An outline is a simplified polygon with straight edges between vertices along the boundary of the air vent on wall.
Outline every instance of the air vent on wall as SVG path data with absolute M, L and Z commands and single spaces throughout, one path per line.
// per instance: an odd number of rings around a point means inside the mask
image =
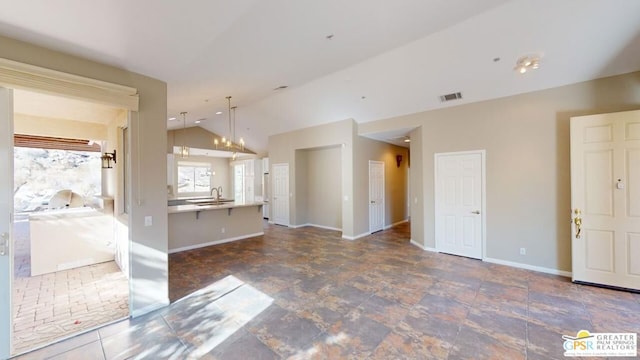
M 440 97 L 441 102 L 445 102 L 459 99 L 463 99 L 462 98 L 461 92 L 458 92 L 454 93 L 442 95 Z

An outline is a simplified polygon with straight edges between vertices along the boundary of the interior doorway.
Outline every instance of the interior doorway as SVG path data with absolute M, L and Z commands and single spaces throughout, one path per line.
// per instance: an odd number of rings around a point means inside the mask
M 118 238 L 116 229 L 126 222 L 126 215 L 118 212 L 122 205 L 114 206 L 118 195 L 118 178 L 122 177 L 122 167 L 117 166 L 117 149 L 122 149 L 121 129 L 126 126 L 127 114 L 125 110 L 81 101 L 20 90 L 13 90 L 13 156 L 12 181 L 14 210 L 12 235 L 13 275 L 10 286 L 13 306 L 12 333 L 13 354 L 18 354 L 129 316 L 129 289 L 127 268 L 117 262 L 118 242 L 129 241 Z M 102 164 L 106 152 L 113 155 L 108 167 Z
M 435 154 L 435 238 L 437 251 L 479 259 L 483 258 L 485 212 L 484 208 L 485 190 L 485 150 L 476 151 Z
M 289 226 L 290 222 L 289 217 L 289 163 L 282 163 L 280 164 L 273 164 L 272 168 L 273 172 L 273 180 L 272 184 L 273 188 L 273 198 L 272 211 L 273 223 L 279 225 Z
M 385 212 L 385 164 L 381 161 L 375 161 L 369 160 L 369 216 L 370 234 L 384 229 L 385 220 L 384 216 Z

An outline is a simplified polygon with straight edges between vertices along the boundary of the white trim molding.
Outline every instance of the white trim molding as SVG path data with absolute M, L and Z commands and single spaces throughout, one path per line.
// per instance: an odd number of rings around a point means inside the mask
M 423 245 L 418 243 L 412 239 L 410 239 L 410 244 L 424 250 L 425 249 Z
M 367 236 L 372 234 L 370 232 L 366 232 L 361 234 L 351 237 L 353 236 L 350 236 L 342 235 L 342 238 L 348 240 L 356 240 Z
M 438 253 L 440 252 L 435 248 L 422 245 L 412 239 L 410 239 L 410 244 L 411 244 L 422 249 L 426 251 Z
M 341 233 L 342 229 L 340 228 L 338 228 L 327 226 L 315 224 L 308 223 L 310 224 L 306 224 L 306 226 L 314 227 L 323 229 L 335 231 L 340 231 Z
M 255 237 L 264 235 L 264 232 L 255 233 L 236 237 L 219 240 L 212 241 L 210 242 L 193 245 L 172 249 L 169 249 L 169 254 L 201 248 L 209 246 L 221 244 L 240 240 Z
M 537 266 L 521 263 L 492 258 L 485 257 L 483 261 L 491 263 L 513 267 L 528 270 L 545 273 L 549 274 L 558 275 L 571 278 L 573 273 L 556 269 Z
M 137 89 L 130 87 L 98 80 L 18 62 L 0 57 L 0 86 L 17 89 L 34 90 L 49 94 L 89 101 L 122 108 L 133 111 L 138 111 L 139 99 Z
M 167 306 L 171 303 L 168 297 L 161 302 L 148 305 L 140 309 L 135 310 L 131 309 L 130 310 L 131 318 L 135 318 L 149 313 L 151 312 Z

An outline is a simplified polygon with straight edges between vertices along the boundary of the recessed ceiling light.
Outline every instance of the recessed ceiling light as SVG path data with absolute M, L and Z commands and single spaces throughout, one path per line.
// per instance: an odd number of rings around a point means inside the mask
M 171 117 L 167 120 L 172 121 L 176 120 L 176 117 Z
M 366 96 L 361 96 L 362 101 L 363 100 L 366 99 Z
M 274 90 L 276 91 L 281 90 L 288 88 L 288 86 L 286 85 L 282 85 L 280 86 L 279 86 L 273 89 Z
M 409 138 L 407 138 L 403 140 L 405 143 L 410 143 L 411 141 L 411 139 Z
M 335 36 L 332 34 L 330 34 L 325 37 L 327 40 L 333 40 L 331 39 Z
M 500 57 L 495 57 L 493 60 L 493 62 L 499 62 L 501 60 Z
M 195 123 L 197 124 L 201 123 L 201 120 L 196 120 Z
M 223 114 L 222 113 L 221 111 L 218 111 L 214 114 L 219 115 Z

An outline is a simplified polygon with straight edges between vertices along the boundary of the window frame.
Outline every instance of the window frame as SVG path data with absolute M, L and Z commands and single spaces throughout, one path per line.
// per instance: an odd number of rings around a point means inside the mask
M 175 194 L 177 197 L 209 195 L 210 194 L 213 178 L 212 176 L 214 171 L 211 162 L 195 160 L 193 159 L 186 160 L 180 159 L 175 159 Z M 208 187 L 206 191 L 195 191 L 195 183 L 192 191 L 188 191 L 180 192 L 179 180 L 180 168 L 183 167 L 189 167 L 196 168 L 206 168 L 209 174 L 208 179 Z M 194 182 L 195 180 L 195 171 L 194 173 Z

